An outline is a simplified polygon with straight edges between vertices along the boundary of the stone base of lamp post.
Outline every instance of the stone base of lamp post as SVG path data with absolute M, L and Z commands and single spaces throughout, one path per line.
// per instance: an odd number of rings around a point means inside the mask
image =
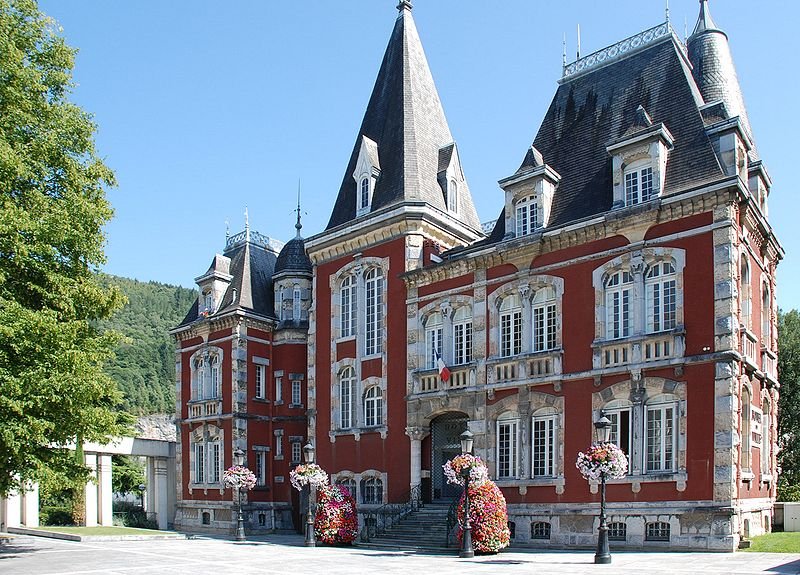
M 600 523 L 598 531 L 598 540 L 596 553 L 594 559 L 594 564 L 611 564 L 611 559 L 608 536 L 608 530 L 605 509 L 605 501 L 606 487 L 605 474 L 601 474 L 601 496 L 600 519 Z
M 240 488 L 238 491 L 237 528 L 236 536 L 235 540 L 241 542 L 246 541 L 246 537 L 245 532 L 243 515 L 242 508 L 242 493 Z
M 304 545 L 310 547 L 315 547 L 314 518 L 312 508 L 312 493 L 313 493 L 310 483 L 303 487 L 305 488 L 307 495 L 307 509 L 305 531 L 305 536 Z
M 470 469 L 465 467 L 461 474 L 464 479 L 464 506 L 463 510 L 464 516 L 464 520 L 462 528 L 462 543 L 459 555 L 460 558 L 474 558 L 474 551 L 472 543 L 469 498 Z

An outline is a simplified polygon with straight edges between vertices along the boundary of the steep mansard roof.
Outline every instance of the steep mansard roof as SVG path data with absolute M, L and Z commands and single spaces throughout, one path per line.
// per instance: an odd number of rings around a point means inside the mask
M 612 161 L 606 149 L 607 145 L 628 133 L 641 129 L 648 120 L 655 124 L 663 123 L 674 136 L 674 147 L 669 156 L 664 191 L 665 195 L 721 177 L 722 171 L 705 131 L 703 119 L 699 109 L 703 102 L 679 47 L 670 33 L 648 47 L 611 63 L 565 79 L 558 88 L 533 144 L 535 151 L 528 150 L 521 168 L 541 159 L 534 157 L 537 150 L 544 161 L 562 176 L 554 195 L 549 227 L 561 225 L 611 210 L 613 200 Z M 491 243 L 502 240 L 504 220 L 502 214 L 490 238 L 478 243 Z
M 275 275 L 286 272 L 296 272 L 312 274 L 312 264 L 305 249 L 303 238 L 298 235 L 285 244 L 278 255 L 274 270 Z
M 381 174 L 375 186 L 371 206 L 372 211 L 405 201 L 423 201 L 443 211 L 447 211 L 444 192 L 437 180 L 440 164 L 440 151 L 454 142 L 421 44 L 408 2 L 400 2 L 400 10 L 341 185 L 327 229 L 336 227 L 356 219 L 356 183 L 353 177 L 363 136 L 377 143 Z M 459 187 L 458 220 L 479 231 L 480 222 L 465 180 Z M 446 156 L 452 149 L 441 152 Z

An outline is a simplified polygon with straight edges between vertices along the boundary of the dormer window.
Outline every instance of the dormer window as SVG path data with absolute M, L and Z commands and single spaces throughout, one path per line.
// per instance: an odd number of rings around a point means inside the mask
M 657 189 L 654 185 L 653 170 L 651 165 L 640 166 L 629 168 L 625 170 L 625 205 L 630 206 L 649 201 L 657 196 Z
M 378 154 L 378 147 L 376 143 L 366 136 L 362 136 L 360 149 L 355 169 L 352 175 L 356 184 L 356 217 L 369 213 L 376 184 L 381 172 Z
M 541 227 L 539 215 L 539 211 L 535 196 L 526 196 L 515 203 L 516 227 L 516 237 L 532 234 L 537 228 Z
M 447 199 L 448 209 L 450 212 L 457 213 L 458 211 L 458 185 L 455 179 L 451 179 L 449 183 L 448 190 Z
M 213 313 L 214 309 L 214 303 L 213 292 L 209 291 L 204 294 L 203 309 L 201 310 L 204 314 L 208 314 Z

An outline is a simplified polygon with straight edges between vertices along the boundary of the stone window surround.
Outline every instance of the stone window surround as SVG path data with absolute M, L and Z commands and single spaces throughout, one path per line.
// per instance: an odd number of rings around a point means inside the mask
M 345 358 L 333 364 L 332 368 L 331 391 L 331 427 L 329 434 L 331 442 L 335 442 L 336 436 L 353 435 L 356 441 L 360 441 L 360 437 L 364 433 L 378 432 L 384 440 L 388 432 L 387 414 L 387 387 L 385 378 L 372 376 L 362 380 L 361 375 L 361 362 L 351 358 Z M 353 410 L 354 419 L 353 424 L 349 429 L 343 429 L 339 428 L 340 418 L 340 376 L 347 367 L 352 368 L 355 383 L 352 400 L 355 406 Z M 382 421 L 381 425 L 366 427 L 365 422 L 364 397 L 367 390 L 375 385 L 381 389 L 383 403 L 382 408 Z
M 224 429 L 213 424 L 208 423 L 201 424 L 189 432 L 189 479 L 188 488 L 190 495 L 195 490 L 202 490 L 205 495 L 210 490 L 218 490 L 221 495 L 224 491 L 224 487 L 221 480 L 223 470 L 225 466 L 225 433 Z M 199 483 L 195 481 L 195 450 L 194 446 L 199 443 L 206 445 L 214 441 L 219 442 L 220 446 L 220 482 L 216 483 L 203 482 Z M 208 475 L 208 456 L 206 453 L 206 475 Z
M 189 359 L 190 373 L 190 403 L 194 401 L 222 400 L 223 392 L 223 380 L 224 352 L 222 348 L 206 344 L 192 354 Z M 219 372 L 219 394 L 215 397 L 206 397 L 198 398 L 196 389 L 198 373 L 196 366 L 197 360 L 202 357 L 205 361 L 210 360 L 211 356 L 216 356 L 218 360 Z
M 369 509 L 377 507 L 384 504 L 388 499 L 388 474 L 374 469 L 369 469 L 361 472 L 355 472 L 348 470 L 343 470 L 331 475 L 331 483 L 334 484 L 343 479 L 349 479 L 354 481 L 356 492 L 351 494 L 356 498 L 358 508 L 363 507 Z M 381 480 L 382 484 L 382 503 L 376 504 L 362 504 L 361 481 L 370 478 L 375 478 Z
M 564 288 L 564 279 L 556 276 L 542 275 L 534 275 L 527 278 L 513 280 L 492 292 L 487 298 L 487 306 L 489 310 L 489 350 L 488 361 L 504 359 L 500 354 L 500 316 L 499 312 L 503 298 L 518 292 L 523 303 L 522 324 L 522 355 L 533 354 L 533 320 L 532 301 L 537 290 L 550 286 L 555 292 L 556 316 L 556 340 L 554 349 L 534 353 L 549 354 L 559 352 L 562 347 L 562 307 Z
M 653 168 L 653 194 L 651 199 L 658 199 L 663 195 L 668 157 L 670 151 L 673 147 L 674 138 L 664 124 L 654 124 L 645 132 L 622 141 L 613 144 L 607 147 L 607 151 L 612 157 L 612 175 L 613 197 L 612 209 L 634 207 L 626 205 L 625 190 L 625 175 L 634 165 L 640 171 L 649 166 Z
M 685 490 L 688 477 L 686 464 L 687 460 L 687 401 L 686 382 L 675 381 L 657 377 L 647 377 L 636 380 L 631 379 L 613 384 L 598 392 L 592 392 L 593 422 L 600 418 L 603 408 L 611 402 L 629 402 L 631 406 L 632 452 L 629 458 L 629 474 L 620 479 L 608 480 L 608 483 L 631 484 L 633 493 L 638 492 L 641 483 L 650 482 L 676 482 L 677 491 Z M 671 472 L 645 472 L 645 412 L 648 400 L 659 396 L 674 396 L 676 409 L 676 436 L 675 470 Z M 597 493 L 598 482 L 590 482 L 591 493 Z
M 646 319 L 647 315 L 646 304 L 645 281 L 644 277 L 647 269 L 653 265 L 670 259 L 674 262 L 676 285 L 676 329 L 657 333 L 669 333 L 682 330 L 684 325 L 684 285 L 685 249 L 670 247 L 655 247 L 636 250 L 622 254 L 594 269 L 592 277 L 595 294 L 595 342 L 611 341 L 606 336 L 606 323 L 607 319 L 604 282 L 605 278 L 621 270 L 630 271 L 635 278 L 632 285 L 631 320 L 631 335 L 627 338 L 621 338 L 613 341 L 624 341 L 628 339 L 640 339 L 644 336 L 651 335 L 646 333 Z
M 419 324 L 417 342 L 420 371 L 428 371 L 436 368 L 428 368 L 426 360 L 427 356 L 426 343 L 426 324 L 428 317 L 437 312 L 442 314 L 443 321 L 442 330 L 442 358 L 447 366 L 451 368 L 457 366 L 454 362 L 455 354 L 455 339 L 453 318 L 458 310 L 463 307 L 469 308 L 473 321 L 473 361 L 462 365 L 471 365 L 475 363 L 474 346 L 474 313 L 472 296 L 451 296 L 443 300 L 437 300 L 427 304 L 418 310 Z

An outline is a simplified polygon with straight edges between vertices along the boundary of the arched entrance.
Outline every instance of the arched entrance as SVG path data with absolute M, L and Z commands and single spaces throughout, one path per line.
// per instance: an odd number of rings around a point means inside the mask
M 431 448 L 432 465 L 431 469 L 433 496 L 433 500 L 450 499 L 460 496 L 462 489 L 458 486 L 447 483 L 442 466 L 448 460 L 461 453 L 460 436 L 467 428 L 468 415 L 460 412 L 449 412 L 435 418 L 431 423 L 431 435 L 432 439 Z

